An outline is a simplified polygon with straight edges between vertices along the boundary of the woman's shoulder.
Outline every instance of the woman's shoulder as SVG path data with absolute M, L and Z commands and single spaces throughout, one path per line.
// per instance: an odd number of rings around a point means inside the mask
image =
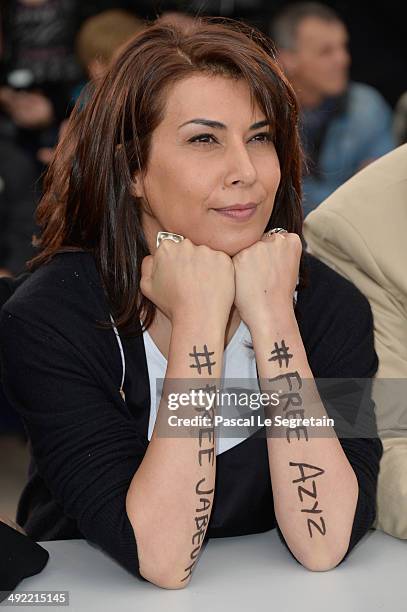
M 26 279 L 30 277 L 30 272 L 25 272 L 15 277 L 9 277 L 5 276 L 0 278 L 0 309 L 15 292 L 18 288 Z
M 72 338 L 81 336 L 81 329 L 85 336 L 92 325 L 99 321 L 106 321 L 109 317 L 109 308 L 93 256 L 87 252 L 65 252 L 56 254 L 49 262 L 43 264 L 32 273 L 27 275 L 4 304 L 0 312 L 1 333 L 7 333 L 7 325 L 11 316 L 25 324 L 34 326 L 40 330 L 53 332 L 57 334 Z
M 96 268 L 95 260 L 90 252 L 58 252 L 51 260 L 43 264 L 32 273 L 24 274 L 17 278 L 11 286 L 7 287 L 10 293 L 3 306 L 3 311 L 25 320 L 50 323 L 56 317 L 70 318 L 79 310 L 83 313 L 96 312 L 106 306 L 101 280 Z
M 0 311 L 0 364 L 4 366 L 4 379 L 6 386 L 12 380 L 16 387 L 22 382 L 35 385 L 37 390 L 52 381 L 53 390 L 67 386 L 66 394 L 70 393 L 69 380 L 73 389 L 83 389 L 84 397 L 100 396 L 95 402 L 104 402 L 102 390 L 115 396 L 117 402 L 123 402 L 119 391 L 124 370 L 121 350 L 126 350 L 126 359 L 136 367 L 144 367 L 142 338 L 135 342 L 125 339 L 119 342 L 111 326 L 109 305 L 95 259 L 90 253 L 80 252 L 58 253 L 52 260 L 36 269 L 18 288 Z

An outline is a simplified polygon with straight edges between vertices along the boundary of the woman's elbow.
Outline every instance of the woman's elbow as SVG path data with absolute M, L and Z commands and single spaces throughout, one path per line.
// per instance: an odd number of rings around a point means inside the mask
M 175 574 L 173 568 L 157 567 L 148 567 L 140 565 L 139 571 L 143 578 L 156 586 L 166 589 L 183 589 L 188 585 L 191 577 L 190 576 L 183 580 L 180 576 Z
M 157 540 L 156 535 L 143 533 L 138 532 L 137 544 L 138 546 L 139 572 L 144 579 L 159 587 L 169 589 L 182 589 L 187 585 L 191 576 L 191 570 L 185 567 L 191 564 L 180 560 L 185 556 L 184 551 L 178 547 L 171 549 L 167 540 Z
M 300 563 L 307 569 L 314 572 L 319 572 L 328 571 L 338 566 L 344 558 L 346 551 L 342 551 L 334 555 L 327 554 L 323 555 L 316 555 L 308 557 Z

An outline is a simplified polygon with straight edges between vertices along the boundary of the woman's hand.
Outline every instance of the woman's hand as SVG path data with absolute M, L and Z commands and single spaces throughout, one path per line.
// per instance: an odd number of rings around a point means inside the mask
M 198 317 L 220 321 L 222 325 L 226 326 L 233 303 L 235 294 L 234 267 L 231 259 L 226 253 L 214 250 L 204 245 L 197 246 L 186 238 L 181 242 L 175 243 L 169 240 L 162 241 L 154 255 L 146 256 L 143 260 L 141 269 L 142 275 L 140 286 L 141 292 L 149 299 L 170 319 L 173 324 Z
M 277 233 L 270 236 L 265 236 L 259 241 L 236 254 L 232 259 L 235 270 L 235 283 L 236 287 L 235 304 L 241 317 L 250 329 L 257 321 L 267 320 L 272 312 L 278 312 L 282 309 L 293 309 L 293 294 L 296 287 L 302 250 L 302 244 L 299 235 L 295 233 Z

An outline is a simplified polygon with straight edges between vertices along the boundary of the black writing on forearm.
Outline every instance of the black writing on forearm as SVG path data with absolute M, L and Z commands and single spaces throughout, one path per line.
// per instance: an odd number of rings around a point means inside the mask
M 292 484 L 305 483 L 307 480 L 312 479 L 312 491 L 300 485 L 297 488 L 298 495 L 302 503 L 309 504 L 309 500 L 305 500 L 304 495 L 308 496 L 315 500 L 311 508 L 305 508 L 301 509 L 301 512 L 313 515 L 319 515 L 324 511 L 318 507 L 317 491 L 315 479 L 325 473 L 325 470 L 319 467 L 304 463 L 293 462 L 289 461 L 289 466 L 298 468 L 301 474 L 300 478 L 292 480 Z M 310 518 L 307 518 L 307 523 L 310 537 L 313 538 L 312 526 L 322 535 L 326 535 L 326 524 L 323 516 L 317 517 L 321 523 L 319 524 L 314 520 Z M 306 475 L 306 469 L 313 470 L 313 473 Z
M 305 463 L 299 463 L 290 461 L 289 466 L 298 468 L 301 474 L 300 478 L 291 481 L 295 484 L 301 482 L 297 489 L 299 498 L 303 506 L 300 512 L 307 515 L 308 536 L 313 537 L 313 530 L 324 536 L 326 532 L 326 524 L 323 516 L 320 516 L 324 510 L 319 507 L 315 478 L 326 473 L 322 468 Z M 288 418 L 304 418 L 303 398 L 300 392 L 303 385 L 299 372 L 286 372 L 269 380 L 281 384 L 283 381 L 288 384 L 289 390 L 285 393 L 280 393 L 280 403 L 283 407 L 284 415 Z M 288 368 L 289 362 L 294 356 L 283 338 L 280 343 L 275 342 L 269 361 L 278 362 L 280 370 Z M 295 433 L 298 441 L 303 433 L 305 440 L 309 441 L 308 431 L 305 426 L 301 425 L 295 428 L 286 428 L 286 439 L 291 444 L 291 435 Z M 311 488 L 302 486 L 308 479 L 312 479 Z M 313 470 L 312 474 L 306 474 L 306 469 Z
M 201 374 L 204 368 L 208 368 L 208 374 L 211 375 L 212 373 L 212 367 L 217 363 L 214 361 L 212 362 L 210 358 L 215 353 L 209 351 L 205 343 L 202 352 L 198 352 L 196 346 L 194 345 L 192 353 L 188 355 L 195 358 L 195 363 L 191 364 L 189 368 L 197 368 L 199 374 Z M 204 359 L 201 363 L 200 358 Z
M 289 362 L 293 357 L 293 355 L 289 353 L 289 347 L 286 346 L 284 339 L 281 342 L 280 347 L 276 341 L 274 344 L 274 350 L 271 351 L 271 358 L 268 359 L 268 361 L 277 361 L 281 369 L 284 360 L 286 368 Z
M 268 378 L 269 382 L 282 384 L 287 383 L 290 391 L 284 393 L 280 393 L 279 401 L 279 405 L 283 404 L 283 410 L 285 418 L 304 418 L 305 412 L 302 406 L 303 402 L 302 397 L 298 391 L 302 388 L 302 380 L 298 372 L 287 372 L 272 378 Z M 278 361 L 281 370 L 282 366 L 285 361 L 285 367 L 288 367 L 289 361 L 293 358 L 293 354 L 289 353 L 289 347 L 286 346 L 284 339 L 282 339 L 280 345 L 276 341 L 274 344 L 274 349 L 271 353 L 272 357 L 267 361 Z M 289 426 L 286 430 L 286 437 L 288 442 L 291 442 L 290 436 L 295 434 L 299 441 L 302 433 L 304 438 L 308 441 L 308 432 L 307 427 L 300 425 L 294 428 Z M 294 390 L 294 385 L 296 385 L 297 390 Z
M 195 486 L 195 493 L 197 497 L 194 520 L 194 531 L 192 537 L 192 549 L 189 560 L 189 564 L 184 570 L 186 575 L 180 580 L 183 582 L 189 578 L 196 563 L 205 535 L 210 518 L 214 489 L 210 487 L 206 484 L 206 478 L 202 476 Z M 205 406 L 194 406 L 195 411 L 199 413 L 205 411 L 208 423 L 209 419 L 210 426 L 199 428 L 198 437 L 198 463 L 200 467 L 209 463 L 212 467 L 215 461 L 214 406 L 212 406 L 208 412 Z M 213 374 L 211 368 L 216 362 L 209 359 L 215 352 L 209 352 L 206 343 L 202 352 L 198 352 L 195 345 L 192 352 L 188 354 L 195 358 L 195 363 L 189 366 L 196 369 L 200 375 L 204 368 L 208 368 L 209 374 Z M 216 385 L 207 385 L 202 389 L 207 393 L 216 393 Z M 204 358 L 203 362 L 200 361 L 200 357 Z M 206 448 L 201 447 L 206 443 Z
M 181 582 L 185 581 L 191 576 L 193 568 L 196 562 L 206 530 L 209 520 L 212 501 L 208 496 L 214 494 L 214 489 L 203 489 L 205 478 L 203 478 L 196 484 L 195 491 L 199 498 L 199 506 L 195 509 L 196 515 L 194 518 L 196 530 L 192 537 L 193 549 L 190 554 L 190 560 L 193 562 L 183 571 L 187 572 L 184 578 L 181 579 Z

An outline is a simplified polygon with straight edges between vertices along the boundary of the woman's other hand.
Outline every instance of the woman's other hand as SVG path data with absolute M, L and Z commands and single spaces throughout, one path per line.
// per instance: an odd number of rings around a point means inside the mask
M 187 238 L 178 243 L 164 239 L 153 255 L 146 256 L 142 262 L 140 288 L 143 294 L 155 304 L 172 322 L 183 322 L 192 318 L 210 318 L 220 322 L 226 326 L 235 296 L 234 267 L 231 258 L 224 252 L 214 250 L 204 245 L 197 246 Z
M 297 283 L 302 247 L 301 239 L 297 233 L 277 233 L 270 236 L 264 235 L 262 239 L 236 254 L 232 259 L 235 270 L 235 304 L 241 317 L 250 329 L 255 323 L 269 318 L 271 311 L 289 308 L 293 308 L 293 295 Z

